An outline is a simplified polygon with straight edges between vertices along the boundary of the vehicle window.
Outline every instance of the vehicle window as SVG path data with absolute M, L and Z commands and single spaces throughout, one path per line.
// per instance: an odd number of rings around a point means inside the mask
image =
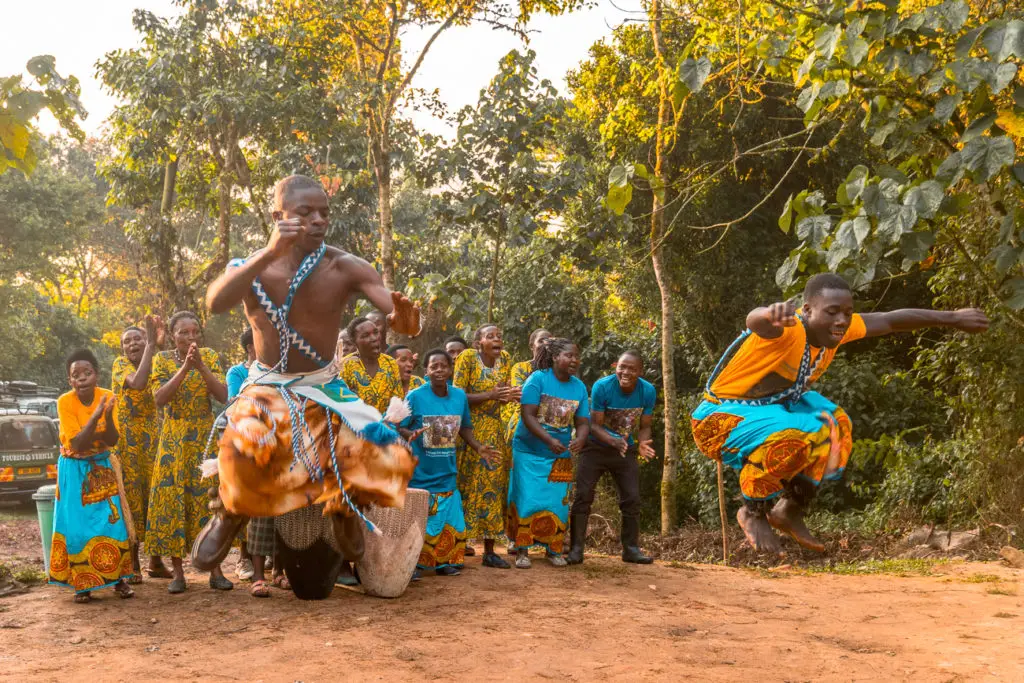
M 30 421 L 14 420 L 0 422 L 0 450 L 9 451 L 52 448 L 57 445 L 53 428 L 50 424 L 42 421 Z

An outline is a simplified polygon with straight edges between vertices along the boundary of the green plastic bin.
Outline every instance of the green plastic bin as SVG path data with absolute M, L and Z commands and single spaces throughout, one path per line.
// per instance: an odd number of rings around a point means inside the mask
M 49 564 L 52 538 L 56 489 L 56 485 L 47 485 L 41 487 L 32 495 L 32 499 L 35 501 L 43 550 L 45 573 L 49 575 Z

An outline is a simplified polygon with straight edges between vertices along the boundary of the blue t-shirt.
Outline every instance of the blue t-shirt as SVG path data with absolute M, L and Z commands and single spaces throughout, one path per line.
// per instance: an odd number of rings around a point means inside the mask
M 429 383 L 410 391 L 406 398 L 411 410 L 411 415 L 400 423 L 403 428 L 415 431 L 423 427 L 427 428 L 411 445 L 418 462 L 412 479 L 409 483 L 409 487 L 425 489 L 433 493 L 452 491 L 457 487 L 456 442 L 460 429 L 472 427 L 468 400 L 465 391 L 456 387 L 449 387 L 447 397 L 437 396 Z
M 247 378 L 249 373 L 249 369 L 243 362 L 230 368 L 226 375 L 226 384 L 229 399 L 233 398 L 238 395 L 242 386 Z
M 585 384 L 574 376 L 565 382 L 558 380 L 551 369 L 532 372 L 522 388 L 521 405 L 538 405 L 537 417 L 547 433 L 558 440 L 567 449 L 558 457 L 537 437 L 526 427 L 525 421 L 520 420 L 513 441 L 514 449 L 554 458 L 568 456 L 568 446 L 571 439 L 576 417 L 589 418 L 589 403 L 587 390 Z
M 604 412 L 603 428 L 612 435 L 621 438 L 625 438 L 630 445 L 634 444 L 633 434 L 639 426 L 641 415 L 653 415 L 656 398 L 656 389 L 649 381 L 639 377 L 637 385 L 631 393 L 625 395 L 621 390 L 617 376 L 609 375 L 594 383 L 591 394 L 591 410 Z M 606 445 L 591 434 L 590 441 Z

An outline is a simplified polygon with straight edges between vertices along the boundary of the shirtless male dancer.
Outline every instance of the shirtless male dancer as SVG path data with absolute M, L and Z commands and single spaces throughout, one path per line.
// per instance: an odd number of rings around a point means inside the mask
M 326 502 L 325 514 L 331 514 L 336 537 L 347 559 L 358 560 L 363 546 L 355 504 L 400 505 L 416 462 L 409 450 L 375 410 L 359 401 L 338 378 L 334 358 L 347 300 L 361 294 L 386 315 L 394 331 L 414 337 L 419 331 L 419 308 L 402 294 L 387 290 L 376 270 L 364 260 L 324 243 L 328 228 L 328 198 L 318 181 L 294 174 L 275 184 L 273 218 L 276 224 L 267 246 L 243 261 L 235 260 L 208 289 L 207 305 L 214 314 L 225 313 L 241 302 L 253 333 L 257 359 L 237 402 L 228 409 L 228 426 L 221 440 L 218 460 L 220 507 L 196 541 L 192 559 L 196 568 L 220 563 L 246 516 L 277 516 L 315 502 Z

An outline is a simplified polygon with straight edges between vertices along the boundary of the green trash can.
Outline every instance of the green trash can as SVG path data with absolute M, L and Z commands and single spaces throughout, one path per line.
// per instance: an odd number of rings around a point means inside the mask
M 49 565 L 54 517 L 54 510 L 56 494 L 56 485 L 47 485 L 41 487 L 32 495 L 32 499 L 35 501 L 43 550 L 45 573 L 49 576 Z

